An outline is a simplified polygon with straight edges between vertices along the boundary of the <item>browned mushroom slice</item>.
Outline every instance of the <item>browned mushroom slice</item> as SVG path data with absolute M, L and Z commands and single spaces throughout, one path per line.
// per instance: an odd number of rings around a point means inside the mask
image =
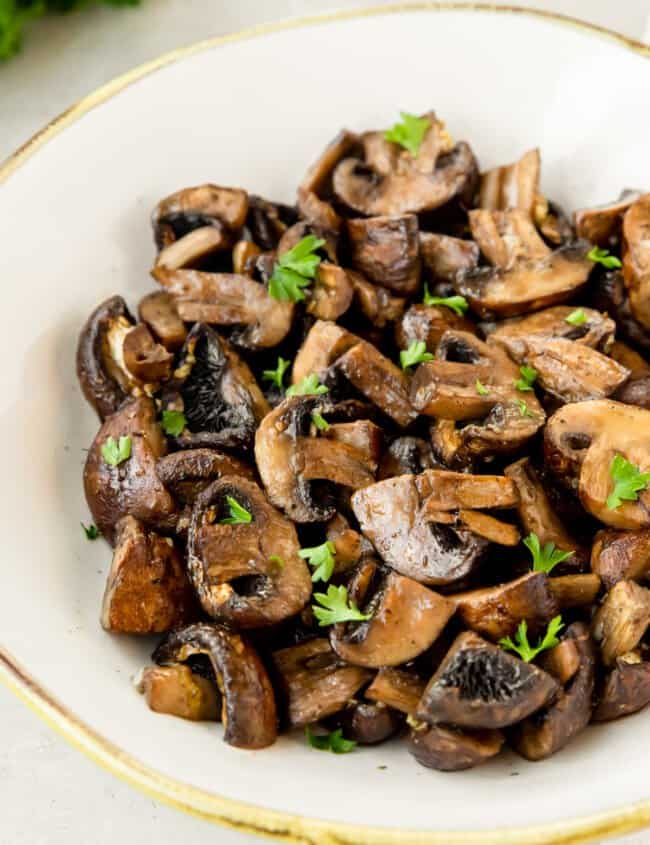
M 296 356 L 292 370 L 292 383 L 297 384 L 309 375 L 314 374 L 321 376 L 336 359 L 358 342 L 359 338 L 333 322 L 318 320 L 313 325 L 302 344 Z
M 326 638 L 318 638 L 274 652 L 273 663 L 279 675 L 280 686 L 287 700 L 289 724 L 294 728 L 312 723 L 342 710 L 364 684 L 370 680 L 372 673 L 367 669 L 348 665 L 335 654 Z
M 650 703 L 650 663 L 642 660 L 634 653 L 617 658 L 614 666 L 608 674 L 597 695 L 598 703 L 592 715 L 592 721 L 610 721 L 637 712 Z
M 355 566 L 364 554 L 372 553 L 372 548 L 367 540 L 357 531 L 352 528 L 346 518 L 338 512 L 326 525 L 326 539 L 333 543 L 335 548 L 335 560 L 334 573 L 345 573 Z
M 544 242 L 538 233 L 529 214 L 521 210 L 491 211 L 477 209 L 469 212 L 469 219 L 472 235 L 482 253 L 492 265 L 503 270 L 510 270 L 522 261 L 543 262 L 551 254 L 551 250 Z
M 406 349 L 415 341 L 424 342 L 427 349 L 433 353 L 447 330 L 474 333 L 475 328 L 471 321 L 454 313 L 451 309 L 444 306 L 429 306 L 421 304 L 411 306 L 395 326 L 395 338 L 397 346 L 401 349 Z
M 542 546 L 549 542 L 553 543 L 555 547 L 563 551 L 574 552 L 564 567 L 580 568 L 586 563 L 587 553 L 568 532 L 553 508 L 536 471 L 528 458 L 523 458 L 505 468 L 504 475 L 512 480 L 516 486 L 519 495 L 518 514 L 525 533 L 533 533 L 537 535 Z
M 332 423 L 323 433 L 323 437 L 348 446 L 363 456 L 363 462 L 368 471 L 374 475 L 376 473 L 381 452 L 383 437 L 383 433 L 381 428 L 369 420 L 356 420 L 348 423 Z
M 626 368 L 630 371 L 630 378 L 612 395 L 615 400 L 625 403 L 638 406 L 650 411 L 650 364 L 638 353 L 623 342 L 615 341 L 608 350 L 611 358 Z
M 332 191 L 331 180 L 332 173 L 338 162 L 352 150 L 359 142 L 358 136 L 343 129 L 328 145 L 320 156 L 309 168 L 298 189 L 298 207 L 303 218 L 309 222 L 337 232 L 340 227 L 341 219 L 327 200 Z
M 561 611 L 570 608 L 592 605 L 601 589 L 601 580 L 595 573 L 584 573 L 559 576 L 549 578 L 549 587 Z
M 462 731 L 457 728 L 439 725 L 425 726 L 420 729 L 413 728 L 409 734 L 408 749 L 420 765 L 440 771 L 460 771 L 473 768 L 497 755 L 502 747 L 505 739 L 502 731 L 494 730 Z
M 416 419 L 417 413 L 410 403 L 407 376 L 391 361 L 380 353 L 375 346 L 366 341 L 360 341 L 338 358 L 333 366 L 336 371 L 342 373 L 354 387 L 400 426 L 406 427 Z
M 567 629 L 566 637 L 574 640 L 580 654 L 580 666 L 564 690 L 560 691 L 557 700 L 546 710 L 536 714 L 524 721 L 513 730 L 510 740 L 515 750 L 528 760 L 535 761 L 547 758 L 561 749 L 574 737 L 584 729 L 590 721 L 595 680 L 596 652 L 588 630 L 583 623 L 575 623 Z
M 238 327 L 233 338 L 241 346 L 253 348 L 265 348 L 277 345 L 284 339 L 290 329 L 294 306 L 293 302 L 282 302 L 271 297 L 266 287 L 247 276 L 227 273 L 208 273 L 195 270 L 170 270 L 163 267 L 156 267 L 151 274 L 175 299 L 179 315 L 186 322 L 201 322 L 221 326 Z
M 357 623 L 341 623 L 333 627 L 330 637 L 332 647 L 341 658 L 352 664 L 375 668 L 400 665 L 413 659 L 430 647 L 442 631 L 454 611 L 453 603 L 413 580 L 392 572 L 383 571 L 374 561 L 368 560 L 361 564 L 349 586 L 349 595 L 356 605 L 372 616 L 368 621 Z
M 370 280 L 402 295 L 413 294 L 419 285 L 420 273 L 418 222 L 415 214 L 405 214 L 400 216 L 361 218 L 348 219 L 347 227 L 351 251 L 352 266 Z
M 645 329 L 650 329 L 650 194 L 645 194 L 637 199 L 626 212 L 623 221 L 623 278 L 629 294 L 630 307 L 634 316 Z
M 171 373 L 173 361 L 173 355 L 167 351 L 165 347 L 155 342 L 147 326 L 143 324 L 139 324 L 128 332 L 124 338 L 122 348 L 123 361 L 126 369 L 138 379 L 147 383 L 152 383 L 168 379 Z
M 373 745 L 383 742 L 395 734 L 403 726 L 404 720 L 401 714 L 381 703 L 372 703 L 360 701 L 353 701 L 335 718 L 334 723 L 342 728 L 345 737 L 356 742 L 361 745 Z
M 515 163 L 495 168 L 481 174 L 479 197 L 479 208 L 491 210 L 500 210 L 519 209 L 532 216 L 539 188 L 540 170 L 540 156 L 539 149 L 535 148 L 528 151 Z
M 451 596 L 450 600 L 455 603 L 457 612 L 464 625 L 497 643 L 501 638 L 513 635 L 522 619 L 526 620 L 532 633 L 537 633 L 545 629 L 546 625 L 558 612 L 558 604 L 550 588 L 547 576 L 542 572 L 532 572 L 513 581 L 493 587 L 481 588 Z
M 249 480 L 254 480 L 254 473 L 251 467 L 239 459 L 212 449 L 199 448 L 178 451 L 162 457 L 156 464 L 157 475 L 179 504 L 184 505 L 192 505 L 198 495 L 213 481 L 225 475 L 243 477 Z
M 116 542 L 102 604 L 101 623 L 105 630 L 118 633 L 141 634 L 161 633 L 181 624 L 186 624 L 196 618 L 196 603 L 179 554 L 170 538 L 165 538 L 145 529 L 141 522 L 127 515 L 117 525 L 115 530 Z
M 581 654 L 576 644 L 576 640 L 567 638 L 560 642 L 552 648 L 541 653 L 538 660 L 538 666 L 553 676 L 563 687 L 575 675 L 581 664 Z
M 259 196 L 250 195 L 248 213 L 246 219 L 246 227 L 255 245 L 264 250 L 275 250 L 281 238 L 288 228 L 296 222 L 298 216 L 295 208 L 279 203 L 269 201 Z
M 515 486 L 510 479 L 495 475 L 476 475 L 433 469 L 423 473 L 414 480 L 421 498 L 426 499 L 425 509 L 444 511 L 460 509 L 507 508 L 515 507 L 518 501 L 518 495 Z
M 186 446 L 201 446 L 247 448 L 252 444 L 256 427 L 270 407 L 247 364 L 240 358 L 231 345 L 208 326 L 197 324 L 191 331 L 181 352 L 174 378 L 163 397 L 165 408 L 183 411 L 187 425 L 177 439 L 180 444 Z
M 428 416 L 457 421 L 481 419 L 486 417 L 500 399 L 499 387 L 493 388 L 489 381 L 497 372 L 492 371 L 488 366 L 436 359 L 422 364 L 416 370 L 411 383 L 410 401 L 415 409 Z M 477 381 L 484 385 L 485 393 L 477 391 Z
M 594 618 L 592 627 L 594 639 L 599 643 L 604 664 L 610 667 L 620 657 L 636 648 L 650 624 L 650 590 L 642 587 L 632 581 L 619 581 L 609 592 Z
M 377 475 L 378 480 L 382 480 L 405 474 L 418 474 L 427 469 L 433 468 L 435 464 L 430 444 L 422 438 L 404 436 L 396 438 L 389 446 L 382 456 Z
M 406 303 L 406 298 L 393 296 L 386 288 L 369 282 L 362 274 L 352 271 L 347 272 L 353 288 L 355 301 L 362 314 L 377 328 L 384 328 L 388 323 L 398 320 L 403 314 Z
M 521 537 L 516 527 L 512 525 L 487 514 L 472 510 L 460 509 L 453 523 L 466 529 L 478 536 L 497 544 L 507 546 L 515 546 L 519 544 Z M 434 511 L 428 511 L 428 515 L 432 515 Z M 442 521 L 438 517 L 435 521 Z M 441 512 L 444 514 L 449 512 Z
M 624 531 L 606 530 L 599 531 L 595 538 L 591 554 L 591 567 L 593 572 L 601 578 L 604 588 L 609 590 L 617 583 L 622 580 L 637 580 L 646 581 L 650 579 L 650 530 Z
M 195 187 L 186 188 L 172 194 L 160 201 L 152 215 L 152 222 L 155 231 L 170 218 L 191 216 L 216 219 L 232 230 L 239 230 L 244 224 L 248 210 L 248 194 L 241 189 L 217 186 L 212 184 L 206 184 Z
M 209 658 L 222 696 L 222 719 L 224 726 L 224 741 L 236 747 L 251 749 L 263 748 L 273 744 L 277 736 L 277 716 L 275 699 L 272 686 L 261 660 L 250 644 L 242 637 L 217 624 L 199 623 L 170 633 L 153 654 L 154 662 L 165 665 L 183 662 L 196 655 L 204 655 Z
M 526 316 L 513 318 L 500 322 L 490 336 L 490 342 L 499 342 L 516 360 L 523 356 L 525 340 L 531 336 L 547 338 L 563 338 L 610 354 L 616 328 L 616 324 L 608 315 L 594 309 L 585 307 L 579 309 L 585 320 L 576 326 L 566 319 L 576 312 L 575 307 L 558 305 L 550 307 Z M 629 367 L 626 362 L 611 356 L 624 366 Z
M 477 267 L 479 258 L 479 248 L 475 242 L 445 235 L 426 232 L 419 232 L 420 256 L 425 266 L 431 273 L 435 281 L 453 282 L 460 271 L 468 271 Z
M 122 517 L 130 515 L 153 527 L 173 528 L 176 517 L 176 505 L 156 474 L 156 462 L 166 452 L 166 441 L 156 420 L 156 411 L 152 399 L 139 398 L 128 401 L 114 414 L 106 419 L 94 440 L 88 453 L 84 470 L 84 486 L 86 499 L 96 524 L 106 538 L 112 540 L 114 526 Z M 107 463 L 102 454 L 102 448 L 110 437 L 118 444 L 121 437 L 130 438 L 130 457 L 114 466 Z
M 624 214 L 635 201 L 642 195 L 636 191 L 623 191 L 619 199 L 605 205 L 577 210 L 574 215 L 574 219 L 577 235 L 582 238 L 603 248 L 611 248 L 619 243 Z
M 258 485 L 241 477 L 226 476 L 210 484 L 195 500 L 188 536 L 188 572 L 203 608 L 211 617 L 241 628 L 254 628 L 276 623 L 296 614 L 304 607 L 311 595 L 311 580 L 307 566 L 298 555 L 300 547 L 294 526 L 269 504 Z M 248 522 L 228 524 L 229 504 L 233 500 L 248 513 Z
M 546 463 L 560 481 L 570 488 L 577 487 L 580 500 L 586 510 L 609 526 L 624 529 L 636 529 L 650 526 L 650 490 L 640 490 L 636 501 L 625 501 L 615 508 L 607 508 L 607 501 L 615 486 L 610 471 L 613 458 L 618 454 L 637 467 L 641 473 L 650 472 L 650 411 L 610 400 L 594 400 L 562 406 L 548 421 L 544 434 L 544 447 Z
M 234 273 L 246 275 L 252 277 L 255 271 L 256 263 L 262 252 L 260 248 L 251 241 L 245 240 L 241 240 L 236 242 L 232 250 L 232 264 Z
M 232 245 L 232 236 L 224 227 L 216 225 L 207 225 L 190 231 L 182 237 L 170 243 L 161 250 L 155 260 L 155 266 L 173 270 L 192 267 L 211 254 L 229 249 Z
M 311 290 L 310 297 L 306 307 L 307 312 L 321 320 L 336 320 L 346 312 L 351 305 L 354 291 L 350 280 L 346 271 L 332 263 L 324 261 L 319 266 Z
M 139 304 L 139 317 L 149 328 L 153 334 L 162 345 L 171 352 L 177 351 L 183 344 L 187 335 L 187 331 L 183 322 L 179 317 L 173 297 L 164 291 L 156 291 L 143 297 Z
M 558 685 L 552 677 L 534 665 L 522 661 L 471 632 L 464 632 L 457 637 L 438 669 L 427 685 L 415 715 L 420 720 L 429 724 L 453 724 L 463 728 L 499 728 L 515 724 L 547 704 L 558 691 Z
M 389 668 L 381 668 L 363 695 L 370 700 L 379 702 L 408 715 L 414 714 L 426 686 L 425 682 L 412 672 L 403 669 Z
M 147 704 L 152 711 L 175 716 L 193 721 L 218 721 L 220 717 L 221 703 L 217 687 L 207 679 L 193 673 L 188 666 L 179 664 L 162 667 L 148 667 L 144 670 L 138 689 L 144 694 Z

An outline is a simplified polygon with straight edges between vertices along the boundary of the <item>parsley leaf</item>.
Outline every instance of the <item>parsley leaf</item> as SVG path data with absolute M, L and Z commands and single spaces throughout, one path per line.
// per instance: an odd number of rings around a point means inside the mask
M 285 567 L 285 562 L 283 558 L 277 555 L 270 555 L 268 559 L 270 563 L 274 564 L 277 568 L 277 569 L 281 570 Z
M 330 733 L 324 734 L 314 734 L 308 725 L 305 729 L 306 738 L 311 747 L 321 751 L 329 751 L 336 754 L 350 753 L 357 745 L 356 741 L 344 739 L 341 727 Z
M 316 428 L 321 431 L 327 431 L 330 427 L 330 425 L 319 412 L 312 412 L 311 417 L 312 421 Z
M 538 373 L 536 369 L 525 365 L 520 367 L 519 371 L 521 376 L 521 378 L 515 381 L 515 386 L 518 391 L 524 392 L 533 390 L 532 386 L 537 378 Z
M 611 463 L 609 472 L 614 482 L 614 488 L 607 498 L 606 504 L 608 509 L 616 509 L 625 501 L 638 501 L 638 493 L 646 489 L 650 480 L 650 473 L 641 473 L 637 467 L 628 461 L 621 454 L 616 454 Z
M 298 302 L 306 298 L 301 288 L 308 287 L 315 276 L 322 259 L 314 252 L 325 244 L 324 240 L 311 234 L 304 237 L 291 249 L 279 256 L 275 264 L 272 276 L 269 281 L 269 294 L 277 300 Z
M 163 410 L 162 415 L 162 427 L 164 432 L 168 435 L 176 437 L 180 435 L 184 429 L 187 423 L 186 417 L 183 412 L 174 410 Z
M 131 455 L 132 440 L 130 436 L 120 436 L 118 444 L 113 436 L 109 436 L 100 449 L 105 462 L 111 466 L 117 466 L 128 459 Z
M 101 531 L 92 523 L 87 526 L 82 522 L 80 524 L 85 533 L 86 538 L 90 541 L 94 541 L 101 535 Z
M 325 582 L 329 581 L 333 573 L 335 562 L 336 549 L 334 543 L 329 540 L 318 546 L 299 550 L 299 557 L 308 560 L 309 565 L 316 568 L 312 576 L 312 582 L 322 581 Z
M 526 401 L 517 398 L 516 403 L 521 415 L 525 417 L 533 417 L 534 415 L 530 410 L 527 405 Z
M 264 370 L 262 374 L 262 379 L 270 382 L 276 385 L 276 386 L 280 391 L 284 391 L 283 379 L 286 371 L 290 365 L 290 361 L 286 360 L 279 356 L 277 360 L 277 365 L 275 370 Z
M 228 525 L 247 524 L 252 522 L 252 515 L 231 496 L 226 496 L 226 502 L 229 508 L 230 516 L 219 520 L 220 524 Z
M 489 394 L 489 389 L 483 385 L 481 381 L 477 378 L 475 385 L 476 391 L 478 395 L 484 396 Z
M 423 362 L 429 361 L 434 359 L 434 355 L 426 351 L 426 345 L 424 341 L 413 341 L 407 349 L 400 351 L 400 363 L 403 370 L 407 369 Z
M 599 263 L 608 269 L 614 269 L 621 268 L 622 264 L 619 258 L 610 254 L 609 250 L 594 246 L 587 255 L 588 259 L 594 262 Z
M 541 571 L 549 574 L 555 566 L 567 559 L 573 554 L 573 550 L 568 551 L 564 551 L 557 549 L 554 543 L 550 541 L 541 546 L 539 538 L 536 533 L 531 532 L 523 541 L 524 545 L 529 549 L 533 559 L 533 571 Z
M 425 135 L 431 124 L 429 118 L 419 118 L 416 116 L 405 112 L 401 112 L 402 123 L 395 123 L 391 128 L 384 133 L 385 139 L 398 144 L 404 148 L 414 156 L 418 154 L 421 145 L 424 139 Z
M 319 626 L 323 627 L 341 622 L 352 621 L 364 621 L 370 618 L 370 614 L 363 614 L 354 603 L 348 600 L 348 592 L 345 586 L 338 586 L 330 585 L 326 593 L 315 593 L 314 598 L 322 607 L 312 606 L 315 617 L 319 620 Z
M 320 384 L 319 377 L 315 374 L 310 374 L 302 379 L 299 383 L 292 385 L 287 389 L 285 394 L 287 397 L 309 395 L 321 395 L 328 392 L 328 388 L 324 385 Z
M 584 324 L 587 320 L 587 316 L 582 308 L 578 308 L 573 311 L 565 318 L 565 322 L 573 326 L 579 326 Z
M 425 282 L 424 289 L 423 304 L 429 306 L 440 305 L 448 307 L 459 316 L 463 316 L 467 311 L 469 306 L 465 297 L 459 295 L 447 297 L 439 297 L 431 295 L 428 289 L 428 285 Z
M 534 648 L 529 644 L 527 634 L 527 624 L 526 620 L 522 620 L 519 625 L 515 637 L 516 643 L 510 637 L 506 637 L 499 640 L 499 645 L 505 650 L 511 650 L 515 652 L 526 662 L 531 662 L 537 655 L 543 651 L 558 645 L 559 641 L 557 637 L 558 632 L 564 627 L 561 614 L 552 619 L 548 625 L 546 633 Z

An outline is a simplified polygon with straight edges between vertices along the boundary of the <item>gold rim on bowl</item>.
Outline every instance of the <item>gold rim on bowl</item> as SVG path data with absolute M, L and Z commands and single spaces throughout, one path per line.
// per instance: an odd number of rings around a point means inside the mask
M 308 845 L 423 845 L 577 845 L 624 834 L 650 826 L 650 799 L 600 814 L 541 826 L 476 832 L 418 831 L 371 827 L 309 818 L 225 798 L 187 785 L 158 773 L 102 737 L 57 701 L 28 674 L 6 650 L 0 647 L 0 680 L 57 732 L 101 766 L 147 794 L 189 814 L 245 832 Z M 167 53 L 118 76 L 77 102 L 40 130 L 0 165 L 0 185 L 47 142 L 91 110 L 149 74 L 202 51 L 279 32 L 341 21 L 412 12 L 471 11 L 524 15 L 572 27 L 608 39 L 646 58 L 650 58 L 650 46 L 606 28 L 557 13 L 515 6 L 468 2 L 403 2 L 374 7 L 338 11 L 255 26 L 238 32 L 208 39 Z

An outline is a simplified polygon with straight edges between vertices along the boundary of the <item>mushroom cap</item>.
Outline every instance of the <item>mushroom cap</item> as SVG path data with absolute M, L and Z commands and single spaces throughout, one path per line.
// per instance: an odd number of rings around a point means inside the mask
M 633 315 L 645 329 L 650 329 L 650 192 L 638 198 L 627 211 L 623 219 L 623 276 L 626 287 L 629 293 L 630 305 Z
M 505 739 L 502 731 L 492 730 L 463 731 L 453 726 L 433 725 L 421 730 L 411 729 L 408 740 L 408 750 L 422 766 L 440 771 L 460 771 L 473 768 L 497 755 L 502 747 Z
M 506 210 L 517 208 L 532 216 L 538 196 L 541 165 L 540 153 L 538 147 L 525 152 L 520 159 L 512 164 L 494 168 L 481 174 L 478 202 L 480 208 L 491 210 Z
M 627 655 L 617 659 L 615 664 L 602 683 L 597 695 L 598 703 L 592 715 L 592 721 L 610 721 L 637 712 L 650 703 L 650 663 L 645 661 L 629 662 L 629 658 L 634 655 Z
M 194 721 L 218 721 L 220 717 L 221 704 L 219 692 L 215 684 L 192 672 L 188 666 L 181 664 L 162 667 L 148 667 L 144 670 L 139 688 L 144 695 L 150 709 L 155 712 L 167 714 Z
M 627 190 L 622 192 L 619 199 L 604 205 L 576 210 L 574 214 L 574 223 L 578 237 L 582 238 L 602 248 L 610 248 L 620 241 L 623 218 L 630 206 L 641 196 L 640 192 Z
M 609 590 L 621 580 L 636 580 L 647 581 L 650 577 L 650 529 L 642 529 L 634 531 L 618 531 L 605 528 L 596 534 L 591 553 L 591 567 L 593 572 L 601 578 L 604 588 Z
M 593 637 L 600 646 L 603 663 L 607 666 L 613 665 L 616 659 L 630 652 L 637 647 L 650 624 L 650 591 L 630 580 L 619 582 L 609 591 L 594 618 L 592 624 Z
M 369 280 L 402 295 L 412 294 L 418 289 L 420 278 L 418 223 L 417 215 L 412 214 L 363 218 L 354 218 L 347 221 L 347 231 L 350 245 L 352 266 Z
M 425 268 L 430 271 L 435 282 L 439 281 L 453 283 L 458 272 L 472 270 L 478 265 L 479 255 L 479 249 L 475 242 L 446 235 L 421 231 L 419 235 L 420 255 Z

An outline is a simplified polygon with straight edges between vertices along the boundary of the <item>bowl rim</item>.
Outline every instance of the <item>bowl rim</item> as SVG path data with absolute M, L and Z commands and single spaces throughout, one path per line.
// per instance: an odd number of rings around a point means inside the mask
M 574 845 L 625 834 L 650 826 L 650 798 L 605 812 L 545 825 L 480 831 L 425 831 L 379 828 L 301 816 L 223 797 L 160 774 L 104 738 L 49 693 L 0 644 L 0 680 L 53 729 L 99 765 L 152 797 L 191 815 L 247 833 L 308 845 L 381 845 L 540 845 Z M 141 79 L 161 69 L 198 53 L 232 43 L 259 38 L 275 33 L 343 21 L 408 13 L 457 11 L 519 15 L 570 27 L 612 41 L 644 58 L 650 59 L 650 45 L 607 28 L 556 12 L 512 5 L 496 5 L 484 2 L 436 2 L 415 0 L 289 18 L 206 39 L 165 53 L 116 77 L 79 100 L 43 127 L 0 164 L 0 185 L 50 140 L 90 111 Z

